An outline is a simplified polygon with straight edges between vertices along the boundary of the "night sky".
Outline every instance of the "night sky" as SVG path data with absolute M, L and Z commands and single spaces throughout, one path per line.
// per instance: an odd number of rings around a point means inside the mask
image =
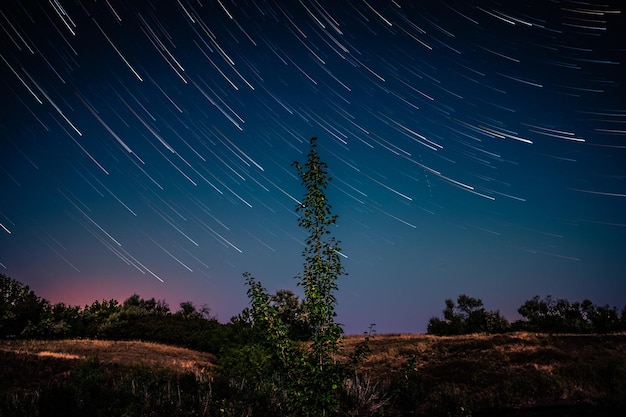
M 104 299 L 124 300 L 135 292 L 145 298 L 165 299 L 175 311 L 182 300 L 208 305 L 223 323 L 248 305 L 242 273 L 250 272 L 271 292 L 285 287 L 300 293 L 294 278 L 302 269 L 305 232 L 298 227 L 295 206 L 304 193 L 291 162 L 305 162 L 311 136 L 318 136 L 319 152 L 333 179 L 326 193 L 339 222 L 332 232 L 340 242 L 347 276 L 339 278 L 338 318 L 347 333 L 361 333 L 373 322 L 378 332 L 424 332 L 429 317 L 441 315 L 445 300 L 466 292 L 515 321 L 520 304 L 537 294 L 622 307 L 626 302 L 626 34 L 623 1 L 442 1 L 313 0 L 29 1 L 7 0 L 0 7 L 0 272 L 30 286 L 41 297 L 80 306 Z

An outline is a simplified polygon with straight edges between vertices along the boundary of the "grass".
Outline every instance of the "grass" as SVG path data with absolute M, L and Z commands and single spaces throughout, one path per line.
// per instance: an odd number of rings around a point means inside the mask
M 361 364 L 361 370 L 396 393 L 398 397 L 414 404 L 405 404 L 418 412 L 424 412 L 442 407 L 446 408 L 445 413 L 453 415 L 464 410 L 513 409 L 561 405 L 617 406 L 626 404 L 626 334 L 602 335 L 555 335 L 524 333 L 513 333 L 500 335 L 472 335 L 448 337 L 403 334 L 375 336 L 370 343 L 372 354 Z M 346 337 L 345 346 L 348 351 L 360 341 L 362 337 Z
M 358 366 L 358 378 L 347 383 L 346 389 L 363 410 L 384 404 L 382 415 L 432 415 L 465 416 L 490 410 L 517 409 L 552 406 L 626 406 L 626 334 L 600 335 L 553 335 L 526 333 L 512 333 L 500 335 L 474 335 L 447 337 L 412 334 L 375 335 L 370 341 L 371 352 Z M 182 348 L 150 343 L 88 340 L 32 341 L 0 341 L 0 390 L 20 404 L 29 398 L 39 402 L 35 397 L 58 382 L 61 387 L 77 375 L 92 385 L 109 384 L 118 394 L 130 390 L 132 395 L 148 395 L 146 387 L 161 384 L 152 394 L 151 401 L 163 409 L 164 404 L 185 404 L 177 387 L 184 383 L 196 410 L 188 415 L 204 415 L 197 410 L 206 410 L 211 399 L 201 392 L 210 392 L 216 359 L 213 355 Z M 346 336 L 343 346 L 345 358 L 363 340 L 363 336 Z M 75 399 L 83 391 L 82 385 L 65 395 Z M 194 386 L 187 378 L 201 382 Z
M 178 372 L 190 372 L 194 374 L 199 374 L 210 370 L 216 361 L 215 356 L 211 354 L 178 347 L 146 342 L 134 341 L 120 341 L 86 340 L 16 340 L 0 342 L 0 353 L 13 353 L 18 355 L 73 360 L 97 357 L 100 363 L 107 364 L 115 364 L 123 366 L 133 366 L 140 365 Z
M 89 415 L 95 417 L 116 415 L 139 416 L 209 416 L 210 386 L 215 360 L 213 355 L 182 348 L 142 342 L 83 340 L 37 341 L 13 341 L 0 341 L 0 415 L 32 417 L 61 416 L 65 417 Z

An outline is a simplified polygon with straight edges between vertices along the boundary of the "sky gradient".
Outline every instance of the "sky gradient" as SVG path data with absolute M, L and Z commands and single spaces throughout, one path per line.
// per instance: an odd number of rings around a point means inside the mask
M 626 305 L 626 156 L 625 21 L 622 1 L 532 1 L 528 2 L 324 0 L 281 1 L 5 1 L 0 10 L 0 272 L 26 284 L 50 301 L 80 305 L 114 297 L 121 301 L 134 293 L 167 301 L 174 310 L 183 300 L 208 305 L 223 323 L 247 306 L 242 272 L 251 272 L 271 292 L 283 287 L 298 291 L 294 278 L 302 269 L 304 231 L 298 228 L 295 206 L 304 193 L 291 162 L 305 161 L 310 137 L 318 136 L 320 157 L 328 164 L 333 179 L 326 193 L 339 222 L 333 233 L 341 242 L 347 276 L 339 278 L 338 319 L 349 333 L 360 333 L 372 322 L 379 332 L 424 332 L 429 317 L 440 315 L 444 300 L 466 292 L 515 321 L 517 307 L 536 294 L 619 306 Z

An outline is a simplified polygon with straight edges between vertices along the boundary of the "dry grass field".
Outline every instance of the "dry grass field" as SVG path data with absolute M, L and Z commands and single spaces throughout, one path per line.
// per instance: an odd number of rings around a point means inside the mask
M 435 365 L 442 370 L 452 380 L 458 379 L 454 375 L 464 372 L 463 368 L 475 363 L 481 363 L 510 371 L 529 369 L 550 373 L 565 366 L 585 368 L 596 366 L 611 362 L 626 364 L 626 334 L 594 335 L 583 335 L 565 334 L 555 335 L 520 332 L 497 335 L 483 335 L 479 334 L 447 337 L 418 334 L 392 334 L 376 335 L 370 339 L 371 354 L 363 361 L 362 370 L 382 379 L 386 379 L 399 372 L 409 357 L 415 356 L 417 368 L 425 372 Z M 363 340 L 363 336 L 347 336 L 343 342 L 347 353 Z
M 51 341 L 41 340 L 15 340 L 0 342 L 0 352 L 10 353 L 27 357 L 52 358 L 63 360 L 71 360 L 97 357 L 100 363 L 127 366 L 141 365 L 181 372 L 191 372 L 195 374 L 209 370 L 215 362 L 215 356 L 209 353 L 201 352 L 183 348 L 147 342 L 133 341 L 76 340 L 55 340 Z
M 371 352 L 358 366 L 361 378 L 410 414 L 427 414 L 432 410 L 459 410 L 459 405 L 472 410 L 521 409 L 550 406 L 626 406 L 626 334 L 596 335 L 557 335 L 522 333 L 497 335 L 475 335 L 444 337 L 415 334 L 390 334 L 372 336 L 369 345 Z M 98 362 L 118 375 L 135 365 L 178 372 L 190 372 L 198 376 L 210 374 L 217 359 L 212 354 L 152 343 L 89 340 L 29 341 L 0 341 L 0 385 L 29 390 L 67 376 L 75 363 L 83 358 L 97 358 Z M 346 356 L 363 340 L 363 336 L 346 336 L 342 353 Z
M 382 335 L 373 337 L 370 343 L 371 353 L 360 366 L 364 374 L 386 386 L 401 385 L 409 390 L 410 399 L 429 409 L 445 403 L 464 404 L 467 408 L 477 410 L 502 409 L 518 409 L 551 406 L 626 406 L 626 334 L 596 335 L 552 335 L 520 332 L 498 335 L 472 335 L 445 337 L 411 334 Z M 362 337 L 346 337 L 345 346 L 348 351 L 361 341 Z

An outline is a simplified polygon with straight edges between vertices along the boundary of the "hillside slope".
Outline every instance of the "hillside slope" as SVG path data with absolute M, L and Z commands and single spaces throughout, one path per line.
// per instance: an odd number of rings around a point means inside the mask
M 576 406 L 611 407 L 626 406 L 626 334 L 600 335 L 550 335 L 523 333 L 498 335 L 475 335 L 448 337 L 421 335 L 375 335 L 369 342 L 370 353 L 359 366 L 358 371 L 365 390 L 375 390 L 387 400 L 387 415 L 466 415 L 468 410 L 479 412 L 508 409 L 525 409 L 550 406 Z M 136 368 L 164 370 L 170 375 L 193 375 L 205 385 L 195 387 L 193 401 L 203 407 L 211 401 L 206 395 L 216 359 L 213 355 L 181 348 L 150 343 L 79 340 L 56 341 L 0 341 L 0 394 L 20 393 L 21 399 L 57 383 L 64 384 L 85 358 L 97 358 L 96 365 L 114 380 Z M 344 342 L 344 351 L 346 355 L 364 340 L 362 336 L 347 336 Z M 175 394 L 162 394 L 163 401 L 171 401 Z M 135 382 L 129 381 L 134 390 Z
M 375 336 L 370 342 L 371 353 L 361 366 L 362 372 L 387 387 L 390 392 L 397 395 L 396 405 L 404 409 L 409 408 L 419 413 L 443 407 L 476 410 L 503 409 L 519 409 L 550 406 L 626 406 L 626 334 L 598 335 L 556 335 L 520 333 L 498 335 L 473 335 L 446 337 L 422 335 L 391 335 Z M 361 341 L 363 337 L 348 337 L 345 344 L 348 350 Z
M 6 389 L 10 387 L 14 390 L 33 389 L 67 377 L 81 360 L 96 360 L 100 366 L 123 373 L 125 368 L 142 366 L 160 370 L 198 375 L 210 369 L 216 361 L 215 355 L 183 348 L 153 343 L 136 341 L 70 340 L 41 341 L 37 340 L 13 340 L 0 342 L 0 385 Z

